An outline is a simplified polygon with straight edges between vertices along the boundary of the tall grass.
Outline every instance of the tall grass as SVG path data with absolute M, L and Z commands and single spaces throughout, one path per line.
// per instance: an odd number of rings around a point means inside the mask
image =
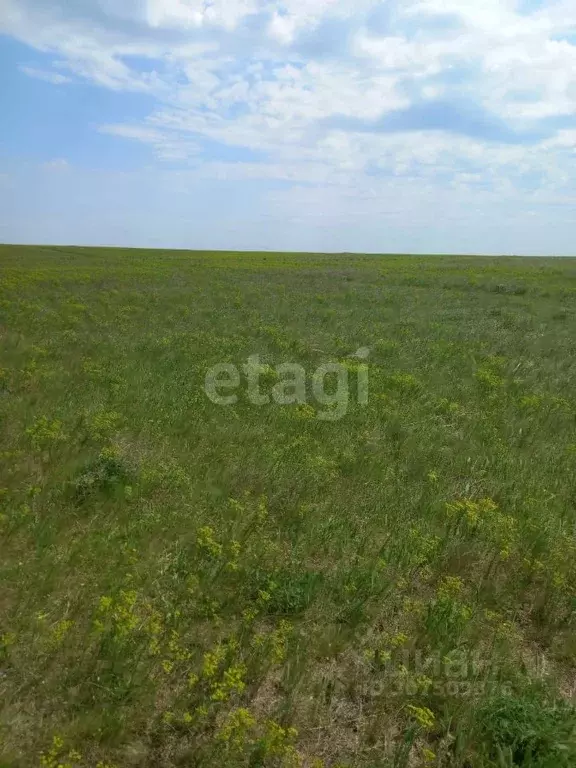
M 576 764 L 575 714 L 576 596 L 575 490 L 576 262 L 572 260 L 171 252 L 4 246 L 0 253 L 0 766 L 134 766 L 344 766 L 361 768 L 422 766 L 566 768 Z M 336 422 L 318 420 L 313 399 L 305 406 L 253 406 L 240 388 L 237 405 L 215 406 L 202 390 L 206 371 L 217 363 L 243 364 L 256 353 L 267 366 L 299 362 L 310 375 L 324 362 L 349 362 L 358 347 L 369 347 L 370 396 L 366 407 L 351 398 L 347 416 Z

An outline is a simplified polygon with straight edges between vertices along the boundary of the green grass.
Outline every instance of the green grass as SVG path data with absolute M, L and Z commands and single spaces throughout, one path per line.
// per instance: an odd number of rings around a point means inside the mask
M 117 766 L 278 766 L 392 768 L 429 765 L 468 768 L 567 768 L 576 764 L 574 695 L 576 671 L 576 346 L 576 260 L 539 259 L 214 253 L 4 246 L 0 252 L 0 766 Z M 321 363 L 347 360 L 360 347 L 369 347 L 370 397 L 365 407 L 352 398 L 345 419 L 331 422 L 316 418 L 318 405 L 253 407 L 242 394 L 234 407 L 215 406 L 203 391 L 205 373 L 215 363 L 243 364 L 256 353 L 265 364 L 301 363 L 310 378 Z

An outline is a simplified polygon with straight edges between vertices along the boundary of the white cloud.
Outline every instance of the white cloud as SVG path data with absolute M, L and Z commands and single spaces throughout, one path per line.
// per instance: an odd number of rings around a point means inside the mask
M 142 125 L 115 124 L 101 125 L 99 129 L 102 133 L 109 134 L 153 144 L 162 140 L 162 135 L 160 132 Z
M 22 72 L 33 78 L 45 81 L 55 85 L 60 85 L 72 82 L 72 78 L 69 77 L 60 73 L 46 70 L 42 70 L 31 66 L 21 65 L 19 68 Z
M 231 30 L 235 28 L 242 19 L 256 10 L 257 4 L 251 0 L 148 0 L 145 4 L 145 18 L 149 25 L 154 28 L 163 27 L 172 28 L 211 26 L 220 26 Z
M 188 138 L 177 135 L 169 136 L 159 130 L 143 125 L 117 124 L 106 124 L 99 127 L 100 132 L 149 144 L 154 147 L 159 158 L 165 160 L 186 160 L 200 151 L 197 144 Z
M 275 12 L 269 24 L 268 32 L 271 37 L 277 40 L 282 44 L 289 44 L 293 41 L 296 31 L 296 23 L 293 17 Z
M 559 130 L 556 135 L 543 143 L 543 146 L 553 148 L 557 147 L 568 148 L 576 152 L 576 129 Z
M 103 115 L 101 132 L 149 144 L 160 159 L 190 164 L 199 178 L 276 179 L 306 184 L 328 200 L 359 201 L 358 216 L 366 200 L 381 199 L 395 211 L 399 204 L 386 193 L 392 186 L 424 204 L 417 191 L 423 183 L 430 194 L 447 188 L 495 199 L 517 194 L 528 200 L 570 198 L 574 186 L 574 134 L 561 121 L 576 115 L 576 47 L 572 33 L 576 32 L 576 7 L 568 0 L 550 0 L 532 13 L 522 13 L 519 0 L 388 0 L 175 0 L 85 1 L 82 15 L 62 0 L 4 0 L 0 29 L 54 57 L 61 73 L 22 65 L 25 73 L 64 85 L 72 76 L 111 90 L 146 93 L 157 102 L 145 120 L 109 123 Z M 442 103 L 425 124 L 421 113 L 404 123 L 397 113 L 436 99 Z M 216 149 L 202 155 L 206 143 L 231 147 L 232 159 L 227 162 L 218 157 Z M 258 153 L 256 159 L 234 160 L 234 151 Z M 442 125 L 442 105 L 453 105 Z M 396 122 L 391 125 L 384 121 L 394 114 Z
M 356 5 L 346 0 L 282 0 L 281 2 L 269 4 L 274 9 L 271 21 L 267 32 L 282 44 L 286 45 L 292 43 L 299 33 L 304 32 L 308 33 L 317 27 L 324 18 L 349 18 L 356 11 L 361 11 L 361 0 Z

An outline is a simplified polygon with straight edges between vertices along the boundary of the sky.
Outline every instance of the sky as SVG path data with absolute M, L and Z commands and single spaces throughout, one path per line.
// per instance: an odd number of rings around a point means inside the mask
M 121 0 L 0 0 L 0 242 L 51 243 L 205 249 L 576 255 L 576 2 L 566 0 Z

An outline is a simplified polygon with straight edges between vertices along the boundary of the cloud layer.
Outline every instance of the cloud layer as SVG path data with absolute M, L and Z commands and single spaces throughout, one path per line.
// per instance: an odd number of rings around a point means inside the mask
M 194 179 L 263 180 L 286 184 L 281 193 L 287 210 L 297 207 L 306 216 L 310 205 L 318 215 L 364 217 L 363 211 L 382 212 L 377 201 L 401 204 L 398 216 L 417 208 L 416 216 L 442 203 L 460 209 L 460 200 L 477 200 L 477 204 L 514 203 L 531 209 L 546 206 L 572 206 L 576 195 L 574 176 L 576 156 L 576 5 L 570 0 L 392 0 L 383 3 L 370 0 L 133 0 L 3 0 L 0 30 L 51 56 L 50 68 L 20 67 L 28 75 L 65 88 L 72 82 L 87 82 L 106 89 L 147 94 L 155 104 L 145 119 L 100 122 L 97 131 L 149 146 L 159 161 L 186 170 Z

